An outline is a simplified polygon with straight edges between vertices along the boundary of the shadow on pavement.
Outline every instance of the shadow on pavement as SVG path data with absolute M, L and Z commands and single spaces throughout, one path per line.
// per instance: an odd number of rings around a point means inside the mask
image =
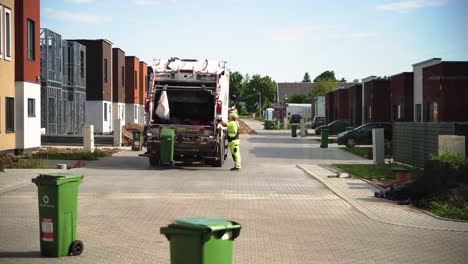
M 247 141 L 251 143 L 256 143 L 275 144 L 279 143 L 282 144 L 317 144 L 321 143 L 316 140 L 308 138 L 309 139 L 302 139 L 282 138 L 271 138 L 251 137 L 253 138 L 248 138 Z
M 254 147 L 249 151 L 258 158 L 286 159 L 293 159 L 291 160 L 301 159 L 312 160 L 310 159 L 319 160 L 326 160 L 330 161 L 337 160 L 354 160 L 358 161 L 363 159 L 351 154 L 341 150 L 337 148 L 331 148 L 323 149 L 315 147 L 304 147 L 300 148 L 294 147 Z
M 40 258 L 42 257 L 40 252 L 38 251 L 31 251 L 29 252 L 0 252 L 0 258 Z

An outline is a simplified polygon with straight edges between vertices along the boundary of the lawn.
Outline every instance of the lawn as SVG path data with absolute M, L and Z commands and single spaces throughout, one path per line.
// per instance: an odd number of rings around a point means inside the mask
M 372 147 L 341 147 L 340 149 L 368 159 L 370 159 L 373 157 L 368 155 L 371 153 L 372 153 Z
M 405 168 L 409 170 L 413 179 L 414 179 L 422 175 L 423 171 L 420 169 L 399 164 L 386 164 L 382 165 L 364 164 L 337 164 L 336 167 L 340 169 L 350 173 L 356 176 L 366 179 L 383 179 L 381 178 L 390 179 L 394 179 L 395 177 L 394 172 L 392 172 L 392 167 L 400 167 Z
M 436 215 L 447 218 L 454 219 L 464 220 L 468 220 L 468 202 L 464 203 L 462 206 L 458 205 L 453 199 L 436 198 L 429 201 L 422 206 L 422 208 Z

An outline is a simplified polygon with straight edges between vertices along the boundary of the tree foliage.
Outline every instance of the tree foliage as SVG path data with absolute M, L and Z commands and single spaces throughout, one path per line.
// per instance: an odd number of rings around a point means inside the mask
M 274 102 L 275 98 L 276 90 L 276 83 L 268 76 L 253 75 L 249 80 L 246 86 L 244 93 L 243 99 L 246 103 L 246 107 L 248 112 L 256 112 L 259 108 L 260 96 L 262 105 L 260 106 L 260 110 L 270 107 L 272 102 Z
M 334 71 L 328 71 L 328 70 L 323 72 L 314 79 L 314 82 L 318 82 L 320 80 L 331 80 L 336 81 L 336 79 Z
M 331 79 L 319 79 L 315 84 L 314 88 L 310 91 L 309 96 L 309 97 L 314 98 L 312 97 L 322 96 L 329 92 L 333 91 L 335 88 L 337 84 L 336 80 Z
M 307 71 L 304 75 L 302 83 L 303 82 L 311 82 L 311 80 L 310 76 L 308 72 Z
M 287 98 L 286 102 L 289 103 L 300 103 L 298 104 L 305 103 L 310 103 L 310 102 L 309 98 L 305 95 L 297 93 L 290 94 Z
M 245 89 L 246 84 L 245 83 L 245 79 L 243 75 L 242 77 L 242 74 L 238 72 L 234 72 L 230 74 L 229 90 L 229 94 L 232 95 L 236 95 L 239 101 L 242 97 Z

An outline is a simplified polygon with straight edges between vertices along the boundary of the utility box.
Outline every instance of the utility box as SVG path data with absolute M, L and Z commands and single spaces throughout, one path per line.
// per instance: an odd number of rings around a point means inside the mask
M 70 255 L 80 255 L 83 251 L 83 243 L 76 239 L 78 188 L 84 176 L 78 174 L 56 173 L 50 174 L 42 174 L 32 180 L 38 187 L 40 238 L 40 246 L 42 256 L 53 257 L 58 257 Z
M 182 218 L 177 219 L 166 227 L 162 227 L 160 231 L 170 242 L 170 246 L 171 264 L 232 264 L 233 241 L 240 235 L 241 225 L 236 222 L 210 218 Z

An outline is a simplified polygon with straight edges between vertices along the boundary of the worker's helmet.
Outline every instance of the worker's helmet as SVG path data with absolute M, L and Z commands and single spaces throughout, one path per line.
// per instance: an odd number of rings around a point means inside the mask
M 234 112 L 231 112 L 230 115 L 231 118 L 237 119 L 238 118 L 238 114 Z

